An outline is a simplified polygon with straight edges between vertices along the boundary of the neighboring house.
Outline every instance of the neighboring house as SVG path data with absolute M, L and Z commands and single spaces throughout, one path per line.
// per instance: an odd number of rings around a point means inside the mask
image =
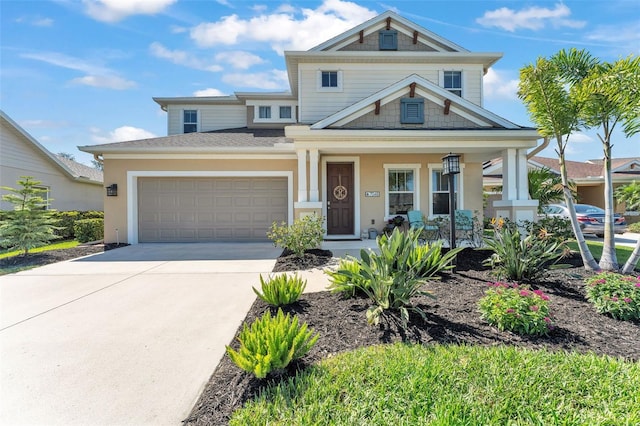
M 604 160 L 590 160 L 583 162 L 565 160 L 568 179 L 574 182 L 576 186 L 579 203 L 589 204 L 604 208 Z M 634 180 L 640 180 L 640 157 L 611 159 L 612 181 L 614 190 L 620 186 L 629 184 Z M 486 163 L 484 169 L 484 181 L 485 191 L 490 194 L 490 199 L 498 197 L 495 193 L 494 187 L 502 185 L 502 160 L 498 158 Z M 528 160 L 529 168 L 546 168 L 559 176 L 560 170 L 557 158 L 551 158 L 535 156 Z M 635 221 L 628 212 L 625 212 L 624 204 L 615 205 L 615 212 L 627 215 L 631 222 Z M 485 210 L 485 215 L 492 215 L 493 210 L 490 205 Z
M 103 210 L 103 200 L 105 192 L 102 182 L 102 172 L 98 170 L 59 156 L 50 152 L 39 143 L 34 138 L 2 111 L 0 111 L 0 186 L 15 188 L 20 187 L 17 183 L 21 176 L 32 176 L 41 183 L 42 188 L 47 190 L 45 197 L 50 200 L 49 208 L 65 211 L 74 210 Z M 11 210 L 15 206 L 5 201 L 0 201 L 0 210 Z M 0 194 L 5 194 L 9 191 L 0 190 Z
M 290 86 L 288 93 L 238 92 L 230 96 L 207 97 L 153 98 L 168 115 L 168 137 L 79 147 L 104 159 L 105 185 L 118 184 L 118 196 L 105 198 L 105 240 L 115 241 L 116 230 L 130 242 L 263 240 L 272 221 L 292 222 L 296 218 L 313 212 L 325 216 L 326 239 L 357 239 L 371 227 L 381 230 L 388 219 L 417 208 L 430 217 L 448 214 L 448 179 L 442 175 L 442 157 L 452 152 L 460 155 L 462 173 L 456 176 L 455 192 L 457 208 L 482 212 L 482 163 L 498 156 L 504 158 L 509 183 L 502 199 L 495 203 L 501 215 L 516 219 L 533 219 L 538 202 L 527 199 L 526 152 L 536 146 L 540 136 L 534 128 L 522 127 L 483 109 L 483 75 L 503 55 L 492 52 L 471 52 L 392 12 L 386 12 L 307 51 L 288 51 L 284 54 Z

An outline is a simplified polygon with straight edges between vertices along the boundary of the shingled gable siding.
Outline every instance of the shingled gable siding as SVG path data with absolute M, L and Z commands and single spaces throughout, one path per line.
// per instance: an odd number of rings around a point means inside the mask
M 379 45 L 378 30 L 365 36 L 362 44 L 358 40 L 340 49 L 340 51 L 379 51 Z M 399 31 L 398 32 L 397 36 L 398 44 L 398 51 L 437 51 L 433 48 L 420 42 L 413 44 L 413 38 Z
M 394 129 L 403 128 L 407 129 L 426 128 L 475 128 L 480 126 L 452 112 L 447 115 L 444 114 L 443 107 L 425 99 L 425 120 L 424 124 L 404 124 L 400 122 L 400 98 L 399 98 L 381 107 L 379 115 L 375 115 L 374 110 L 341 127 L 343 128 L 356 129 Z

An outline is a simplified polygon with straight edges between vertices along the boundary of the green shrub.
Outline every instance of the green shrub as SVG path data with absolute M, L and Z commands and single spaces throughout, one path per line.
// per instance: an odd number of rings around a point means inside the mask
M 237 351 L 226 345 L 226 351 L 233 362 L 240 368 L 254 375 L 258 378 L 263 378 L 272 372 L 277 372 L 287 367 L 291 361 L 302 357 L 314 346 L 318 339 L 318 335 L 313 336 L 313 330 L 309 330 L 306 322 L 299 326 L 297 316 L 291 318 L 289 314 L 284 315 L 280 308 L 274 318 L 268 310 L 261 318 L 255 320 L 248 328 L 245 322 L 238 338 L 241 348 Z
M 289 226 L 283 221 L 279 226 L 275 221 L 272 225 L 266 236 L 273 241 L 275 245 L 289 250 L 302 259 L 306 250 L 314 249 L 320 247 L 324 234 L 322 226 L 323 222 L 323 218 L 314 214 L 295 220 L 293 224 Z
M 442 256 L 440 250 L 440 244 L 427 249 L 417 249 L 421 229 L 411 229 L 405 232 L 400 231 L 396 228 L 390 236 L 384 235 L 378 237 L 377 243 L 380 254 L 362 249 L 360 255 L 359 270 L 338 269 L 336 273 L 344 276 L 346 281 L 356 286 L 366 294 L 374 303 L 367 311 L 366 315 L 369 324 L 378 324 L 380 316 L 385 310 L 399 310 L 402 325 L 406 327 L 409 319 L 409 311 L 413 311 L 425 318 L 424 312 L 419 308 L 411 306 L 411 298 L 418 295 L 432 296 L 429 292 L 421 290 L 427 279 L 438 272 L 452 268 L 451 260 L 462 248 L 451 250 Z
M 100 240 L 104 238 L 104 219 L 85 219 L 76 221 L 74 227 L 74 232 L 77 240 L 82 243 L 92 241 Z
M 352 257 L 341 258 L 338 266 L 335 271 L 329 269 L 325 269 L 324 273 L 328 275 L 330 283 L 327 287 L 328 290 L 333 293 L 340 293 L 347 297 L 354 297 L 358 290 L 368 285 L 368 281 L 364 277 L 360 275 L 360 263 Z
M 593 304 L 599 313 L 606 313 L 617 319 L 625 320 L 634 319 L 640 319 L 640 276 L 636 277 L 608 272 L 604 272 L 586 280 L 587 288 L 587 299 Z
M 72 211 L 58 211 L 53 214 L 53 217 L 57 220 L 57 224 L 59 228 L 56 232 L 57 235 L 64 239 L 71 239 L 75 238 L 75 231 L 74 229 L 76 221 L 87 219 L 102 219 L 105 214 L 101 211 L 79 211 L 76 210 Z
M 564 245 L 569 240 L 574 238 L 574 236 L 570 221 L 561 217 L 553 217 L 549 216 L 540 218 L 537 222 L 528 222 L 524 225 L 527 233 L 536 235 L 543 236 Z
M 637 222 L 630 224 L 628 227 L 629 232 L 638 233 L 640 233 L 640 222 Z
M 552 321 L 549 309 L 549 298 L 540 290 L 531 290 L 526 286 L 521 286 L 515 283 L 510 284 L 498 282 L 490 284 L 490 288 L 485 291 L 485 296 L 479 300 L 479 309 L 483 318 L 502 331 L 508 330 L 516 333 L 533 335 L 540 334 L 547 334 L 552 325 Z
M 515 281 L 532 281 L 543 276 L 545 272 L 545 266 L 550 263 L 555 263 L 565 255 L 566 249 L 565 245 L 544 232 L 536 234 L 529 233 L 526 237 L 522 235 L 518 226 L 514 223 L 499 219 L 494 222 L 494 231 L 484 238 L 487 247 L 493 251 L 491 257 L 485 261 L 485 265 L 489 265 L 493 270 L 493 274 L 499 278 Z
M 260 299 L 271 305 L 276 307 L 288 305 L 297 301 L 306 287 L 306 280 L 302 280 L 298 275 L 290 276 L 284 273 L 270 278 L 266 282 L 260 274 L 261 292 L 254 287 L 253 290 Z

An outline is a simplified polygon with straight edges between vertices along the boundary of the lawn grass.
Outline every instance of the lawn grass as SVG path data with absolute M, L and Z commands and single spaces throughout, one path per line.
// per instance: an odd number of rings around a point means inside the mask
M 616 254 L 617 260 L 620 265 L 624 265 L 633 252 L 633 247 L 624 246 L 616 245 Z M 592 254 L 598 262 L 602 255 L 603 244 L 602 242 L 586 240 L 588 246 Z M 575 241 L 571 241 L 567 244 L 572 251 L 579 252 L 578 246 Z
M 460 424 L 469 425 L 508 424 L 514 425 L 547 424 L 640 424 L 640 364 L 592 354 L 554 353 L 544 350 L 533 351 L 504 346 L 495 347 L 393 344 L 367 347 L 330 358 L 277 385 L 268 388 L 255 399 L 233 414 L 230 425 L 377 424 L 407 425 L 411 424 L 442 425 Z
M 81 244 L 76 240 L 70 240 L 51 244 L 30 250 L 29 253 L 35 253 L 53 250 L 62 249 L 66 249 L 75 247 Z M 22 251 L 18 250 L 11 251 L 4 251 L 0 252 L 0 259 L 16 256 L 22 254 Z

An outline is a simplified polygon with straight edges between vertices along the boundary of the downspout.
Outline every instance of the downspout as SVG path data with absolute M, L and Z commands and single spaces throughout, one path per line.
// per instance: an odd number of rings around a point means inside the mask
M 543 143 L 535 148 L 530 152 L 527 155 L 527 160 L 531 159 L 533 157 L 538 153 L 544 149 L 549 145 L 550 141 L 549 137 L 544 137 Z

